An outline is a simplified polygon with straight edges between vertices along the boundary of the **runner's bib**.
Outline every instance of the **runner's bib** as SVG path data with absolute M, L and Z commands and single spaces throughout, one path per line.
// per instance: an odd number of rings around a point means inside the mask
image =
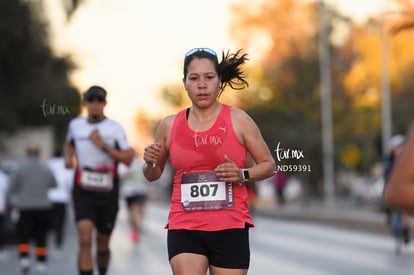
M 223 182 L 219 180 L 214 172 L 200 172 L 198 173 L 183 173 L 181 180 L 181 202 L 185 211 L 217 210 L 226 209 L 233 209 L 233 186 L 231 182 Z
M 79 170 L 80 176 L 80 181 L 79 183 L 82 188 L 87 190 L 96 191 L 107 192 L 112 190 L 113 188 L 113 176 L 111 171 L 94 171 L 83 169 Z

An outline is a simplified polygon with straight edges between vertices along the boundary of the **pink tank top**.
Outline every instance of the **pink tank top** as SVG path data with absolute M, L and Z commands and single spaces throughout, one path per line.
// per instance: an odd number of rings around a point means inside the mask
M 172 129 L 169 150 L 170 158 L 172 166 L 175 172 L 172 196 L 168 222 L 165 228 L 172 229 L 182 229 L 211 231 L 235 228 L 244 228 L 246 224 L 253 226 L 252 218 L 249 213 L 247 201 L 247 189 L 245 183 L 234 183 L 230 184 L 232 188 L 232 207 L 227 209 L 186 211 L 182 199 L 182 184 L 181 182 L 183 173 L 206 172 L 212 172 L 220 164 L 224 162 L 224 155 L 226 155 L 236 163 L 240 167 L 245 167 L 246 155 L 246 148 L 240 144 L 234 132 L 230 115 L 231 107 L 227 105 L 222 105 L 220 112 L 213 126 L 206 131 L 201 132 L 197 132 L 190 129 L 187 123 L 186 114 L 186 110 L 183 110 L 177 114 Z M 204 190 L 195 190 L 198 192 Z

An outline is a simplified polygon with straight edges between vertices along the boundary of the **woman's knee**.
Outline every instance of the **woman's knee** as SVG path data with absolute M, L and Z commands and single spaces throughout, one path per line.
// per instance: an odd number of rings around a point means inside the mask
M 176 255 L 170 260 L 170 264 L 174 275 L 205 275 L 207 271 L 208 267 L 208 260 L 206 256 L 200 254 L 186 253 L 181 253 Z
M 84 220 L 86 221 L 82 221 L 78 222 L 77 229 L 78 227 L 78 233 L 80 245 L 82 247 L 90 247 L 92 243 L 93 227 L 93 226 L 92 222 L 88 221 Z

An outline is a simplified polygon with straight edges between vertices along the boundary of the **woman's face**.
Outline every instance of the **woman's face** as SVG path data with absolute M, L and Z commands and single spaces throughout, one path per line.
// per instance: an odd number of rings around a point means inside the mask
M 219 92 L 220 84 L 220 80 L 218 75 L 215 69 L 214 63 L 207 58 L 199 58 L 195 57 L 188 65 L 188 72 L 186 77 L 184 80 L 184 84 L 188 94 L 194 106 L 205 108 L 210 106 L 215 103 Z

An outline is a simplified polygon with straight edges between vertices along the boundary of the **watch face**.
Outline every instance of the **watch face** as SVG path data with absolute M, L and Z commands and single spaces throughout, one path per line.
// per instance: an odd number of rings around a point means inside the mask
M 249 173 L 247 169 L 242 170 L 243 172 L 243 178 L 247 180 L 248 178 L 249 180 Z

